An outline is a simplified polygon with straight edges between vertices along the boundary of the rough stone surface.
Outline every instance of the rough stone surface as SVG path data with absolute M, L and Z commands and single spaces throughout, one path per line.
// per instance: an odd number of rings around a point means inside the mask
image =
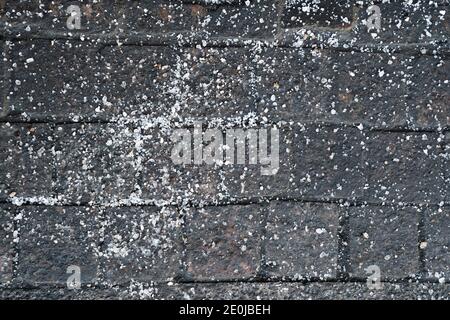
M 119 22 L 117 1 L 110 0 L 99 2 L 95 2 L 87 0 L 76 1 L 66 0 L 55 2 L 44 2 L 32 0 L 33 1 L 5 1 L 3 9 L 2 21 L 7 34 L 11 34 L 19 37 L 24 35 L 28 36 L 48 33 L 49 31 L 53 32 L 72 33 L 101 33 L 112 32 L 119 26 Z M 81 15 L 81 30 L 69 30 L 67 27 L 68 9 L 70 5 L 75 5 L 79 6 Z
M 350 268 L 349 272 L 351 276 L 364 278 L 372 273 L 365 270 L 372 265 L 378 266 L 381 273 L 381 279 L 386 279 L 405 278 L 416 275 L 419 271 L 419 249 L 418 230 L 419 214 L 420 210 L 412 207 L 407 207 L 400 209 L 392 207 L 350 207 L 348 210 L 349 219 L 348 234 L 349 240 L 348 245 Z
M 101 257 L 103 272 L 107 282 L 114 285 L 135 281 L 148 282 L 162 282 L 171 280 L 180 274 L 182 253 L 182 219 L 175 208 L 166 208 L 160 209 L 156 207 L 128 208 L 118 208 L 104 209 L 104 238 Z
M 450 114 L 449 59 L 449 1 L 270 0 L 16 1 L 0 1 L 0 272 L 0 299 L 449 299 Z M 233 145 L 246 147 L 245 156 L 227 156 L 226 137 L 239 132 L 244 134 Z M 70 290 L 66 282 L 75 275 L 67 272 L 69 266 L 81 267 L 81 290 Z M 379 267 L 382 282 L 380 289 L 372 289 L 369 267 Z M 225 142 L 210 160 L 212 142 L 221 142 Z M 380 8 L 380 28 L 369 28 Z M 173 137 L 183 129 L 184 150 Z M 258 141 L 244 136 L 258 128 Z M 80 28 L 73 24 L 80 9 Z M 263 151 L 272 156 L 270 169 Z M 277 128 L 280 141 L 271 142 Z M 266 147 L 263 138 L 266 132 L 269 142 Z
M 319 204 L 278 202 L 271 204 L 268 208 L 268 212 L 265 241 L 265 257 L 266 271 L 271 277 L 296 279 L 311 278 L 327 279 L 336 277 L 338 249 L 338 233 L 340 209 L 338 205 L 326 204 Z
M 188 213 L 186 217 L 186 268 L 187 276 L 197 280 L 226 280 L 255 278 L 260 268 L 262 232 L 264 218 L 261 206 L 243 206 L 208 207 Z
M 437 134 L 429 133 L 374 133 L 367 136 L 365 143 L 365 160 L 367 167 L 368 186 L 365 190 L 365 198 L 378 202 L 413 203 L 439 203 L 444 200 L 444 193 L 445 180 L 440 165 L 439 157 L 440 151 Z M 420 176 L 420 180 L 415 179 Z
M 36 198 L 49 196 L 53 196 L 53 181 L 54 161 L 51 149 L 54 145 L 52 124 L 20 124 L 0 123 L 0 200 L 15 199 L 16 203 L 20 203 L 22 198 Z
M 442 281 L 450 278 L 450 257 L 449 253 L 450 239 L 450 210 L 447 206 L 440 208 L 430 209 L 426 211 L 425 228 L 425 240 L 423 244 L 425 255 L 425 262 L 426 276 L 432 278 Z
M 54 149 L 56 161 L 56 179 L 57 191 L 63 198 L 76 203 L 85 203 L 91 201 L 101 202 L 105 197 L 109 201 L 115 198 L 128 198 L 137 187 L 138 171 L 133 153 L 134 147 L 133 140 L 134 128 L 117 128 L 111 125 L 73 124 L 74 125 L 56 126 L 55 133 L 56 145 Z
M 292 167 L 295 175 L 295 187 L 288 192 L 300 197 L 326 199 L 333 198 L 340 198 L 355 199 L 362 195 L 366 177 L 366 168 L 363 162 L 363 144 L 364 139 L 359 129 L 324 125 L 307 125 L 296 128 L 293 135 L 292 153 L 294 158 Z
M 13 266 L 15 258 L 14 235 L 14 226 L 13 222 L 14 214 L 13 207 L 11 206 L 1 205 L 0 208 L 0 273 L 0 286 L 9 283 L 13 278 Z
M 67 269 L 72 266 L 80 267 L 81 284 L 93 284 L 97 281 L 99 264 L 98 256 L 100 241 L 99 212 L 93 208 L 79 207 L 38 207 L 26 206 L 17 210 L 15 217 L 18 227 L 18 265 L 17 269 L 18 277 L 14 280 L 20 284 L 36 286 L 43 285 L 65 285 L 69 277 L 74 272 Z

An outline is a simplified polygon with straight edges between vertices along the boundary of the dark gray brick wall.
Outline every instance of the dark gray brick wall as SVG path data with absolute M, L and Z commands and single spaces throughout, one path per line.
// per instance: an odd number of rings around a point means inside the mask
M 0 299 L 445 299 L 449 299 L 450 148 L 449 45 L 449 0 L 420 2 L 256 0 L 243 1 L 163 0 L 139 1 L 15 1 L 0 1 L 0 261 Z M 171 160 L 174 130 L 183 128 L 192 134 L 194 122 L 202 121 L 202 129 L 215 128 L 225 137 L 230 129 L 279 128 L 279 169 L 275 175 L 261 175 L 262 165 L 248 164 L 251 155 L 245 154 L 246 164 L 176 164 Z M 368 5 L 377 4 L 381 11 L 381 30 L 367 32 Z M 82 29 L 67 29 L 68 5 L 80 6 Z M 81 288 L 74 290 L 67 287 L 70 266 L 80 267 Z M 381 288 L 369 286 L 371 266 L 380 268 Z

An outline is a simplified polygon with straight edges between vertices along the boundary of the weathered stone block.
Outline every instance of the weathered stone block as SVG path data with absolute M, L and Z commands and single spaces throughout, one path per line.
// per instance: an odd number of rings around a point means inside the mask
M 294 174 L 295 187 L 290 190 L 289 194 L 298 197 L 321 199 L 341 198 L 354 199 L 361 197 L 366 179 L 365 172 L 365 167 L 362 160 L 363 150 L 362 144 L 364 140 L 362 132 L 355 128 L 330 126 L 326 125 L 308 125 L 296 127 L 292 139 L 293 164 L 291 168 Z
M 277 202 L 269 204 L 267 220 L 265 246 L 264 250 L 265 254 L 266 271 L 269 277 L 295 279 L 314 278 L 327 279 L 336 277 L 338 249 L 338 232 L 340 209 L 338 205 L 330 204 Z
M 259 270 L 261 259 L 261 238 L 264 216 L 261 205 L 231 205 L 229 206 L 207 207 L 190 211 L 186 216 L 186 267 L 187 275 L 195 280 L 226 280 L 254 278 Z
M 449 5 L 448 0 L 435 0 L 427 3 L 398 1 L 386 2 L 374 2 L 380 9 L 381 30 L 377 31 L 374 29 L 368 30 L 367 22 L 375 11 L 367 12 L 372 3 L 366 3 L 355 7 L 355 18 L 349 35 L 357 42 L 390 45 L 394 44 L 417 43 L 446 43 L 450 29 L 448 13 Z
M 98 117 L 96 109 L 100 107 L 107 109 L 112 107 L 107 100 L 103 101 L 103 95 L 100 89 L 103 85 L 104 78 L 101 73 L 100 64 L 99 47 L 79 42 L 36 40 L 28 41 L 10 42 L 8 46 L 9 56 L 8 66 L 10 75 L 7 100 L 6 98 L 8 118 L 17 118 L 25 120 L 68 120 L 76 121 L 91 117 Z
M 283 26 L 286 28 L 297 28 L 307 26 L 327 27 L 340 29 L 350 27 L 353 22 L 353 0 L 346 0 L 337 2 L 332 0 L 318 1 L 311 1 L 287 0 L 284 5 L 282 17 Z
M 310 56 L 310 50 L 278 48 L 265 48 L 260 51 L 252 52 L 252 61 L 254 70 L 252 74 L 253 78 L 251 89 L 252 94 L 255 98 L 259 115 L 275 121 L 297 119 L 307 119 L 312 118 L 316 121 L 321 115 L 309 108 L 303 98 L 307 93 L 305 89 L 305 84 L 311 77 L 309 70 L 305 67 Z
M 177 50 L 170 47 L 150 46 L 106 46 L 101 51 L 101 61 L 98 66 L 99 74 L 102 78 L 101 83 L 97 90 L 97 95 L 103 100 L 105 96 L 107 101 L 99 101 L 100 115 L 103 118 L 109 119 L 115 117 L 138 117 L 144 115 L 149 115 L 155 117 L 174 117 L 174 107 L 178 97 L 178 83 L 174 82 L 174 78 L 180 59 L 180 54 Z
M 276 16 L 277 8 L 275 2 L 268 0 L 260 0 L 225 2 L 220 3 L 192 1 L 171 1 L 151 0 L 143 3 L 135 2 L 125 6 L 125 16 L 128 22 L 125 27 L 125 31 L 140 32 L 155 34 L 176 34 L 188 36 L 200 33 L 209 37 L 240 37 L 244 38 L 261 37 L 270 37 L 274 35 L 276 28 Z
M 328 39 L 333 40 L 333 45 L 340 46 L 351 44 L 387 45 L 411 43 L 445 43 L 449 31 L 448 18 L 448 11 L 449 3 L 445 0 L 432 1 L 428 3 L 394 1 L 390 2 L 374 1 L 366 2 L 354 0 L 337 1 L 309 1 L 287 0 L 284 5 L 281 19 L 283 28 L 294 29 L 304 28 L 312 31 L 314 39 L 318 39 L 318 43 L 329 44 Z M 370 24 L 380 19 L 380 29 L 378 29 Z M 334 35 L 329 38 L 326 33 Z
M 13 266 L 16 255 L 14 240 L 14 222 L 13 224 L 14 212 L 13 207 L 8 205 L 0 205 L 0 285 L 7 284 L 12 280 L 13 276 Z
M 30 1 L 6 1 L 4 5 L 4 20 L 7 34 L 11 34 L 15 36 L 30 36 L 38 34 L 45 34 L 51 32 L 58 32 L 64 34 L 92 33 L 103 34 L 114 31 L 119 26 L 119 3 L 113 0 L 99 1 L 85 0 L 77 1 L 65 0 L 56 2 L 54 1 L 48 1 L 44 2 L 36 0 Z M 80 10 L 80 29 L 69 29 L 66 25 L 71 13 L 66 10 L 72 5 L 77 6 Z
M 98 254 L 100 242 L 100 220 L 96 209 L 84 207 L 53 207 L 43 206 L 37 207 L 27 206 L 19 209 L 16 217 L 20 239 L 18 261 L 17 280 L 26 284 L 37 285 L 66 285 L 68 279 L 75 272 L 67 269 L 71 266 L 79 267 L 81 284 L 94 284 L 98 276 Z
M 105 221 L 105 235 L 102 253 L 102 260 L 103 272 L 108 283 L 115 284 L 126 283 L 130 281 L 155 282 L 163 282 L 171 280 L 180 274 L 182 253 L 182 219 L 177 210 L 169 207 L 160 208 L 156 207 L 126 207 L 106 209 L 104 213 Z
M 426 272 L 428 277 L 443 280 L 448 280 L 450 277 L 450 257 L 449 253 L 450 241 L 450 211 L 449 207 L 443 207 L 441 208 L 431 208 L 426 211 L 426 217 L 424 225 L 426 242 L 423 246 Z
M 249 136 L 251 130 L 258 130 L 257 134 L 258 140 L 256 143 L 250 138 L 245 141 L 237 138 L 235 145 L 235 153 L 233 156 L 233 163 L 227 164 L 220 167 L 221 184 L 224 194 L 231 199 L 249 199 L 261 197 L 282 197 L 287 195 L 295 186 L 293 179 L 293 167 L 295 164 L 292 152 L 295 141 L 293 140 L 292 127 L 288 125 L 280 124 L 271 126 L 267 125 L 263 125 L 259 127 L 243 129 L 243 132 Z M 238 163 L 240 149 L 245 146 L 245 152 L 244 163 Z M 232 133 L 226 130 L 226 135 L 227 139 L 232 139 Z M 251 162 L 253 151 L 257 152 L 257 156 Z M 267 163 L 262 159 L 267 156 Z M 267 141 L 267 146 L 264 146 L 264 141 Z M 237 135 L 238 131 L 234 133 Z
M 4 41 L 0 41 L 0 48 L 2 49 L 2 53 L 0 55 L 0 119 L 1 119 L 5 116 L 4 114 L 6 109 L 5 102 L 6 93 L 7 89 L 6 88 L 7 82 L 5 76 L 6 70 L 5 66 L 6 58 L 6 54 L 5 45 Z
M 390 55 L 386 54 L 354 52 L 340 52 L 332 50 L 322 50 L 269 48 L 252 55 L 255 68 L 255 84 L 252 88 L 256 99 L 259 114 L 274 120 L 283 120 L 298 119 L 302 121 L 324 121 L 333 123 L 364 124 L 381 128 L 407 127 L 412 128 L 438 128 L 448 126 L 450 113 L 447 75 L 449 64 L 440 56 L 420 55 L 416 57 L 405 54 Z
M 221 180 L 218 169 L 217 170 L 214 165 L 198 164 L 193 163 L 195 146 L 192 127 L 183 128 L 191 134 L 191 143 L 188 147 L 188 151 L 191 155 L 190 159 L 190 163 L 175 163 L 172 157 L 172 153 L 177 144 L 172 138 L 175 128 L 146 128 L 144 127 L 142 131 L 142 147 L 139 148 L 138 155 L 142 165 L 142 172 L 140 184 L 142 199 L 153 201 L 163 200 L 171 202 L 180 203 L 192 201 L 212 201 L 220 197 L 219 193 Z
M 356 207 L 351 207 L 347 209 L 349 217 L 348 246 L 350 270 L 349 273 L 351 277 L 368 277 L 373 273 L 367 273 L 365 269 L 372 265 L 380 267 L 381 279 L 393 279 L 404 278 L 418 274 L 419 270 L 418 222 L 419 220 L 419 210 L 413 207 L 407 207 L 399 208 L 380 206 L 361 206 Z
M 215 118 L 223 118 L 244 117 L 251 113 L 256 111 L 252 94 L 252 86 L 254 85 L 253 68 L 249 51 L 243 48 L 194 48 L 183 50 L 182 59 L 177 66 L 173 88 L 179 90 L 175 107 L 180 115 L 185 117 L 204 118 L 208 119 Z
M 51 150 L 54 142 L 52 125 L 40 124 L 20 124 L 0 123 L 0 199 L 15 199 L 19 201 L 24 198 L 48 197 L 53 194 L 53 175 L 54 165 Z
M 441 153 L 442 163 L 442 169 L 444 176 L 445 181 L 444 184 L 444 201 L 448 203 L 450 202 L 450 132 L 446 132 L 444 138 L 444 145 L 443 143 L 444 148 L 442 154 Z
M 74 124 L 56 126 L 55 131 L 56 144 L 55 148 L 57 193 L 65 200 L 81 203 L 92 201 L 97 202 L 108 202 L 129 198 L 139 189 L 138 182 L 140 171 L 138 159 L 135 153 L 135 135 L 139 136 L 139 130 L 131 126 L 108 124 Z
M 136 47 L 98 46 L 81 42 L 35 40 L 28 42 L 14 42 L 9 45 L 10 55 L 9 63 L 11 76 L 6 110 L 11 118 L 77 121 L 96 119 L 110 119 L 114 117 L 135 116 L 150 114 L 159 116 L 171 114 L 174 98 L 169 77 L 175 56 L 171 49 L 159 47 Z
M 444 200 L 443 192 L 445 180 L 442 172 L 439 152 L 438 134 L 430 133 L 403 133 L 385 132 L 383 133 L 373 133 L 369 134 L 365 143 L 365 161 L 367 165 L 367 186 L 364 193 L 364 198 L 371 201 L 383 202 L 432 203 L 438 203 Z

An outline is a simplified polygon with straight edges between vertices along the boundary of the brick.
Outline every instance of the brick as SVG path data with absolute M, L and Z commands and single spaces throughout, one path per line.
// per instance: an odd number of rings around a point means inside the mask
M 424 249 L 425 254 L 424 255 L 426 273 L 428 277 L 440 279 L 443 278 L 447 281 L 450 277 L 450 258 L 449 254 L 450 238 L 450 210 L 447 206 L 442 208 L 430 209 L 426 210 L 424 227 L 425 231 L 426 246 Z
M 212 165 L 200 164 L 175 164 L 171 156 L 172 150 L 176 143 L 171 141 L 171 136 L 176 128 L 165 128 L 143 127 L 142 132 L 142 146 L 139 150 L 139 155 L 142 166 L 142 175 L 140 180 L 141 196 L 143 200 L 153 201 L 163 200 L 172 202 L 201 201 L 212 201 L 217 198 L 221 180 L 218 171 Z M 193 149 L 193 128 L 186 128 L 191 134 L 191 146 Z M 193 156 L 191 153 L 191 161 Z
M 182 253 L 182 220 L 176 209 L 168 207 L 163 208 L 151 207 L 125 207 L 123 208 L 113 208 L 105 210 L 105 237 L 103 245 L 102 260 L 106 281 L 111 284 L 119 284 L 131 281 L 155 282 L 172 280 L 180 274 Z
M 29 42 L 15 42 L 9 45 L 11 78 L 4 118 L 18 119 L 57 120 L 61 121 L 106 120 L 122 117 L 137 117 L 145 115 L 170 118 L 189 117 L 210 118 L 243 116 L 256 111 L 250 92 L 252 77 L 249 53 L 244 49 L 227 48 L 219 49 L 173 49 L 168 47 L 108 46 L 101 46 L 71 41 L 59 41 L 33 40 L 31 46 Z
M 449 31 L 448 16 L 448 12 L 449 4 L 447 0 L 435 0 L 425 4 L 409 2 L 391 2 L 375 3 L 379 6 L 381 13 L 381 30 L 375 40 L 372 36 L 373 31 L 369 32 L 364 21 L 370 17 L 366 11 L 369 5 L 365 5 L 356 11 L 356 18 L 350 33 L 354 41 L 379 44 L 392 44 L 441 42 L 445 42 Z
M 34 35 L 45 34 L 50 31 L 55 33 L 66 34 L 89 34 L 93 33 L 102 34 L 108 33 L 113 31 L 119 26 L 119 7 L 117 1 L 109 0 L 98 2 L 90 0 L 86 0 L 76 1 L 66 0 L 55 2 L 44 2 L 36 0 L 30 1 L 6 1 L 4 9 L 4 20 L 6 29 L 6 33 L 16 36 L 28 37 Z M 67 11 L 70 5 L 75 5 L 80 7 L 81 17 L 81 29 L 70 30 L 67 26 L 67 22 L 69 15 Z
M 360 130 L 354 128 L 323 125 L 307 125 L 296 127 L 292 139 L 293 167 L 295 187 L 290 190 L 289 194 L 298 197 L 320 199 L 329 199 L 344 198 L 355 199 L 361 197 L 366 179 L 365 174 L 365 167 L 362 160 L 363 152 L 362 143 L 364 139 Z
M 232 205 L 221 207 L 207 207 L 200 209 L 194 209 L 186 215 L 186 256 L 185 260 L 187 276 L 195 280 L 232 280 L 253 278 L 258 274 L 261 258 L 261 236 L 264 215 L 260 205 Z
M 430 133 L 373 133 L 369 135 L 366 142 L 365 161 L 367 165 L 367 171 L 368 185 L 365 189 L 364 196 L 366 200 L 381 202 L 438 203 L 443 202 L 444 178 L 440 165 L 439 156 L 438 134 Z
M 439 128 L 449 125 L 449 103 L 448 86 L 446 76 L 449 66 L 441 56 L 397 54 L 349 52 L 340 52 L 332 50 L 321 50 L 269 48 L 253 55 L 256 79 L 254 89 L 259 113 L 274 120 L 297 119 L 303 121 L 324 121 L 334 123 L 364 124 L 380 128 L 408 127 L 413 128 Z
M 60 125 L 55 128 L 56 182 L 57 191 L 63 200 L 79 203 L 83 203 L 91 201 L 98 202 L 108 202 L 128 198 L 139 188 L 138 183 L 140 173 L 138 159 L 135 154 L 134 135 L 140 130 L 129 126 L 121 126 L 109 124 L 74 124 L 70 125 Z
M 419 271 L 418 232 L 419 210 L 412 207 L 397 208 L 391 207 L 384 207 L 359 206 L 357 207 L 350 207 L 347 212 L 349 216 L 348 223 L 348 244 L 350 276 L 367 278 L 370 274 L 365 269 L 372 265 L 379 266 L 381 273 L 381 279 L 393 279 L 404 278 L 416 275 Z
M 441 155 L 442 162 L 442 169 L 444 176 L 445 180 L 444 189 L 444 197 L 445 201 L 449 202 L 450 196 L 450 132 L 447 132 L 444 137 L 444 143 L 443 147 L 444 147 L 443 151 Z
M 311 76 L 310 71 L 305 67 L 310 56 L 309 51 L 280 48 L 267 48 L 252 53 L 252 62 L 254 66 L 252 87 L 252 91 L 256 101 L 258 112 L 261 116 L 266 117 L 275 121 L 295 119 L 306 119 L 308 115 L 315 119 L 319 118 L 313 110 L 309 109 L 304 100 L 303 96 L 307 94 L 305 87 L 305 83 Z
M 240 37 L 244 38 L 269 37 L 274 35 L 276 27 L 276 4 L 269 0 L 251 0 L 248 5 L 242 1 L 238 1 L 231 3 L 210 3 L 187 0 L 188 1 L 170 1 L 153 0 L 143 3 L 132 3 L 124 8 L 127 21 L 124 27 L 126 32 L 136 32 L 148 34 L 179 35 L 189 36 L 199 33 L 209 37 Z
M 366 283 L 361 283 L 349 282 L 345 283 L 339 282 L 316 282 L 305 284 L 297 282 L 257 282 L 255 283 L 208 283 L 186 284 L 178 284 L 171 286 L 159 287 L 156 296 L 159 299 L 225 300 L 419 300 L 448 299 L 449 284 L 425 283 L 383 283 L 383 290 L 372 290 L 368 289 Z
M 348 0 L 337 2 L 331 0 L 319 1 L 312 1 L 304 2 L 296 0 L 287 0 L 284 5 L 283 9 L 282 18 L 283 27 L 288 28 L 297 28 L 307 26 L 327 27 L 340 29 L 350 27 L 353 19 L 353 6 L 352 1 Z
M 256 111 L 252 94 L 253 79 L 251 56 L 247 49 L 239 48 L 194 48 L 182 50 L 181 63 L 177 72 L 174 89 L 179 87 L 178 100 L 179 115 L 186 117 L 205 118 L 216 118 L 241 117 Z
M 270 277 L 294 279 L 314 278 L 327 279 L 336 277 L 338 246 L 339 206 L 332 204 L 322 204 L 279 202 L 269 204 L 268 213 L 265 246 L 265 259 L 267 272 Z
M 135 47 L 101 46 L 79 42 L 37 40 L 28 42 L 12 42 L 9 47 L 10 55 L 9 61 L 11 76 L 8 99 L 8 111 L 7 118 L 67 121 L 98 120 L 107 120 L 120 116 L 139 116 L 147 114 L 161 116 L 170 114 L 171 109 L 167 107 L 173 104 L 173 96 L 170 92 L 169 77 L 175 56 L 171 49 L 159 47 Z
M 66 285 L 68 278 L 73 273 L 67 273 L 68 266 L 76 266 L 80 267 L 81 285 L 95 283 L 98 277 L 98 255 L 100 240 L 100 224 L 98 211 L 92 208 L 82 207 L 52 207 L 44 206 L 36 207 L 28 206 L 18 210 L 17 220 L 19 233 L 18 282 L 35 286 L 50 284 L 55 285 Z
M 63 41 L 54 41 L 39 40 L 30 42 L 10 42 L 9 47 L 9 61 L 10 81 L 7 100 L 8 106 L 8 118 L 47 120 L 79 120 L 95 113 L 97 107 L 107 108 L 102 101 L 104 96 L 99 93 L 99 89 L 102 85 L 103 77 L 99 69 L 100 58 L 98 54 L 99 47 L 79 42 L 74 43 Z
M 437 0 L 426 4 L 399 2 L 378 2 L 364 3 L 360 1 L 350 0 L 335 2 L 331 0 L 307 3 L 295 0 L 287 0 L 284 5 L 281 19 L 283 27 L 289 29 L 305 28 L 312 31 L 316 34 L 315 38 L 320 38 L 320 31 L 330 31 L 335 39 L 341 39 L 341 46 L 350 39 L 353 44 L 394 44 L 439 42 L 445 42 L 449 30 L 448 21 L 448 1 Z M 381 17 L 381 31 L 369 30 L 366 23 L 372 13 L 367 13 L 368 8 L 373 4 L 377 5 L 380 9 Z
M 5 76 L 6 70 L 5 66 L 6 54 L 5 45 L 4 41 L 0 41 L 0 46 L 2 49 L 2 53 L 0 56 L 0 118 L 1 120 L 4 116 L 5 111 L 6 107 L 5 104 L 6 90 L 6 86 L 7 82 Z
M 363 163 L 363 151 L 361 143 L 364 139 L 360 131 L 356 129 L 323 125 L 296 125 L 280 125 L 280 142 L 279 169 L 277 173 L 272 175 L 261 175 L 261 166 L 248 165 L 248 160 L 245 165 L 222 166 L 221 171 L 223 192 L 231 199 L 244 199 L 260 197 L 291 197 L 309 199 L 331 199 L 350 198 L 355 199 L 362 196 L 365 183 L 365 167 Z
M 263 125 L 254 127 L 252 126 L 244 130 L 254 129 L 259 130 L 258 137 L 258 152 L 261 152 L 261 135 L 264 131 L 267 135 L 267 154 L 271 162 L 270 164 L 261 164 L 261 159 L 258 154 L 257 164 L 250 163 L 250 147 L 251 139 L 247 140 L 246 145 L 245 164 L 241 164 L 237 163 L 237 158 L 238 146 L 243 143 L 236 144 L 236 149 L 234 159 L 234 164 L 226 164 L 220 168 L 221 184 L 223 193 L 230 199 L 248 199 L 260 197 L 282 197 L 288 195 L 290 191 L 295 187 L 292 180 L 293 176 L 293 172 L 292 168 L 294 164 L 292 157 L 293 146 L 295 142 L 292 137 L 292 129 L 289 125 L 278 124 L 273 126 Z M 274 146 L 272 143 L 272 129 L 279 129 L 279 140 L 278 144 L 279 152 L 277 161 Z M 229 132 L 225 134 L 230 136 Z
M 0 199 L 4 200 L 11 198 L 47 197 L 53 195 L 53 172 L 54 168 L 51 150 L 54 143 L 52 125 L 42 124 L 16 124 L 2 123 L 0 126 L 0 146 L 1 150 L 0 155 Z
M 16 256 L 14 242 L 14 225 L 13 221 L 14 213 L 12 206 L 4 205 L 0 205 L 0 285 L 7 284 L 12 280 L 13 276 L 13 266 Z
M 159 117 L 168 117 L 172 115 L 177 96 L 173 73 L 177 70 L 180 53 L 173 48 L 156 46 L 106 46 L 101 51 L 100 75 L 103 79 L 98 89 L 98 96 L 107 97 L 107 101 L 112 104 L 112 108 L 101 106 L 102 112 L 101 117 L 108 119 L 118 116 L 137 117 L 144 115 Z
M 413 126 L 420 128 L 436 128 L 439 130 L 450 125 L 450 99 L 448 79 L 448 75 L 450 71 L 450 64 L 443 57 L 435 56 L 420 56 L 415 58 L 410 58 L 410 63 L 407 68 L 414 71 L 405 74 L 405 78 L 409 79 L 408 86 L 409 93 L 407 97 L 410 121 Z

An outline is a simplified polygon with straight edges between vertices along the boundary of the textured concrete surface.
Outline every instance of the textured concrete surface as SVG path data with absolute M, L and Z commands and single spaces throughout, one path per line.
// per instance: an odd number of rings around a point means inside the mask
M 384 1 L 270 0 L 30 1 L 0 1 L 0 226 L 0 299 L 450 299 L 450 175 L 449 0 Z M 190 132 L 200 120 L 205 129 L 216 129 L 225 136 L 230 129 L 279 128 L 279 169 L 275 175 L 261 175 L 261 164 L 250 166 L 251 154 L 246 155 L 244 164 L 177 164 L 172 161 L 173 133 L 182 128 Z M 80 7 L 81 29 L 68 30 L 68 6 Z M 368 30 L 369 6 L 380 7 L 381 28 Z M 80 272 L 80 289 L 67 286 L 74 265 Z M 380 271 L 374 288 L 373 267 Z

